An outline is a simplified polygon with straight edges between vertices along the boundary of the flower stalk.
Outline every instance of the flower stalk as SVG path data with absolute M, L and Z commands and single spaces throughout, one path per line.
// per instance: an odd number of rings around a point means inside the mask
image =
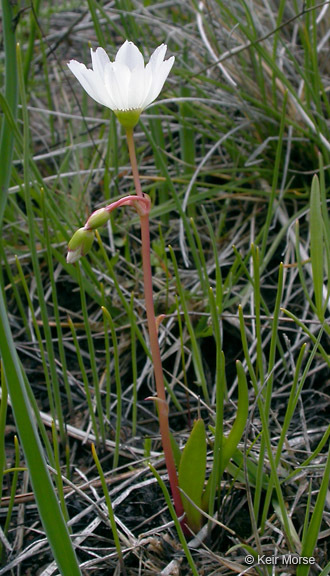
M 157 396 L 155 399 L 157 404 L 160 432 L 169 479 L 176 512 L 179 517 L 183 515 L 183 508 L 181 496 L 178 486 L 178 478 L 173 453 L 171 442 L 168 415 L 168 405 L 166 399 L 164 380 L 161 357 L 159 345 L 157 323 L 155 315 L 153 298 L 152 277 L 150 254 L 150 238 L 149 213 L 140 214 L 142 253 L 142 260 L 144 284 L 145 303 L 150 344 L 152 358 L 154 370 Z M 126 131 L 127 140 L 129 153 L 136 193 L 139 197 L 143 196 L 138 170 L 133 133 L 132 129 Z
M 161 357 L 158 338 L 158 326 L 154 309 L 151 262 L 150 257 L 150 227 L 149 223 L 150 203 L 150 198 L 142 192 L 137 163 L 133 133 L 133 128 L 126 130 L 127 141 L 136 194 L 126 196 L 101 209 L 94 211 L 86 221 L 85 226 L 76 231 L 68 245 L 67 263 L 73 263 L 86 254 L 92 246 L 95 230 L 105 224 L 110 217 L 110 213 L 117 208 L 124 206 L 130 206 L 135 208 L 140 218 L 142 253 L 142 263 L 144 284 L 145 302 L 147 321 L 157 394 L 155 398 L 158 413 L 160 432 L 169 479 L 175 507 L 178 517 L 183 516 L 184 512 L 181 495 L 178 485 L 178 477 L 172 448 L 169 424 L 168 411 Z

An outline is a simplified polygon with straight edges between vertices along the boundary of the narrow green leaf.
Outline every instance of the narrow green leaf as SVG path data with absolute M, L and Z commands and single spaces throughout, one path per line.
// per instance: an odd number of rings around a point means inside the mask
M 109 518 L 111 526 L 113 538 L 114 540 L 116 549 L 123 574 L 126 574 L 119 536 L 116 523 L 115 516 L 113 509 L 112 503 L 109 492 L 106 482 L 102 467 L 96 452 L 95 446 L 92 442 L 92 453 L 94 461 L 96 465 L 101 482 L 103 492 L 108 510 Z
M 246 378 L 242 364 L 237 360 L 238 386 L 238 401 L 236 418 L 228 437 L 224 437 L 221 432 L 222 442 L 218 441 L 220 426 L 215 427 L 214 456 L 213 469 L 208 481 L 205 491 L 202 498 L 202 504 L 204 510 L 209 506 L 210 513 L 213 507 L 212 500 L 214 499 L 216 487 L 221 479 L 224 471 L 232 458 L 237 452 L 237 447 L 244 431 L 248 415 L 248 409 L 249 405 L 248 396 L 248 390 Z M 221 457 L 216 457 L 216 450 L 217 444 L 220 444 L 219 450 Z
M 283 139 L 286 122 L 286 110 L 288 93 L 285 91 L 283 102 L 282 112 L 276 153 L 273 171 L 272 189 L 268 203 L 268 208 L 264 227 L 261 247 L 260 252 L 260 260 L 262 261 L 265 255 L 272 220 L 274 213 L 274 204 L 276 196 L 280 170 L 280 165 L 282 157 L 283 143 Z
M 196 533 L 201 528 L 202 520 L 202 516 L 200 512 L 197 508 L 201 508 L 202 494 L 205 480 L 206 466 L 206 436 L 204 423 L 201 418 L 195 421 L 192 431 L 181 456 L 178 479 L 180 488 L 183 492 L 182 499 L 188 526 Z M 185 497 L 186 494 L 196 507 Z
M 283 510 L 276 499 L 275 497 L 272 501 L 273 508 L 276 514 L 282 523 L 287 522 L 287 534 L 289 534 L 294 547 L 293 546 L 293 550 L 301 550 L 301 543 L 293 522 L 290 516 L 283 517 Z
M 116 426 L 115 441 L 116 445 L 113 460 L 113 468 L 115 469 L 118 465 L 119 457 L 120 437 L 121 433 L 122 411 L 122 391 L 120 370 L 119 363 L 119 356 L 118 345 L 114 322 L 110 313 L 103 305 L 102 310 L 104 318 L 108 325 L 109 325 L 112 339 L 113 350 L 113 354 L 115 377 L 116 387 L 117 403 Z
M 328 455 L 322 480 L 308 529 L 304 538 L 301 552 L 301 556 L 308 557 L 313 556 L 314 550 L 317 543 L 319 533 L 324 512 L 324 507 L 329 488 L 330 474 L 330 450 L 329 448 Z M 297 576 L 307 576 L 310 567 L 302 565 L 297 567 Z
M 18 87 L 16 57 L 16 50 L 15 29 L 13 25 L 13 13 L 12 9 L 13 3 L 8 0 L 2 0 L 1 4 L 2 8 L 2 25 L 5 54 L 5 98 L 9 109 L 14 119 L 16 120 L 18 99 Z M 1 160 L 0 183 L 0 229 L 1 227 L 6 205 L 9 182 L 12 166 L 14 135 L 11 129 L 7 116 L 5 115 L 2 121 L 0 137 L 0 154 Z
M 324 569 L 322 571 L 319 575 L 320 576 L 329 576 L 330 572 L 330 562 L 328 562 Z
M 92 333 L 90 326 L 86 297 L 83 280 L 81 272 L 80 262 L 77 267 L 78 279 L 80 290 L 81 308 L 83 317 L 89 352 L 94 389 L 94 397 L 96 405 L 97 421 L 99 429 L 99 435 L 97 437 L 97 441 L 101 439 L 104 444 L 105 440 L 105 426 L 103 418 L 103 411 L 100 387 L 97 369 L 96 360 L 95 348 Z
M 4 530 L 5 537 L 7 536 L 9 528 L 11 523 L 12 513 L 15 503 L 15 498 L 17 490 L 18 484 L 18 476 L 20 469 L 19 465 L 20 459 L 20 452 L 18 440 L 17 436 L 15 434 L 14 438 L 15 456 L 15 462 L 13 472 L 13 476 L 11 480 L 11 484 L 10 497 Z
M 4 374 L 3 365 L 2 361 L 0 359 L 0 375 L 1 391 L 0 414 L 0 501 L 2 497 L 3 487 L 3 481 L 4 471 L 6 464 L 6 460 L 5 441 L 4 443 L 5 435 L 5 430 L 7 417 L 8 397 L 8 393 Z M 3 545 L 1 541 L 0 546 L 0 557 L 2 556 Z
M 291 536 L 288 516 L 286 506 L 280 484 L 272 448 L 271 444 L 271 440 L 268 423 L 268 418 L 265 413 L 264 403 L 259 392 L 258 382 L 251 361 L 247 341 L 243 312 L 242 307 L 239 305 L 239 317 L 241 332 L 241 337 L 245 359 L 246 361 L 250 376 L 257 398 L 257 402 L 262 424 L 263 434 L 262 438 L 265 443 L 268 455 L 271 471 L 271 481 L 274 482 L 275 489 L 281 512 L 281 517 L 283 520 L 283 527 L 287 536 L 289 545 L 291 550 L 294 548 Z M 259 459 L 258 466 L 258 472 L 256 489 L 260 494 L 263 487 L 263 482 L 264 474 L 263 467 L 259 465 L 260 461 Z
M 322 302 L 323 278 L 323 230 L 319 178 L 315 175 L 314 175 L 311 188 L 310 209 L 310 250 L 312 270 L 314 290 L 315 303 L 318 315 L 322 322 L 323 317 Z
M 50 476 L 45 462 L 43 448 L 40 442 L 25 386 L 21 366 L 17 354 L 10 329 L 2 290 L 0 290 L 0 351 L 3 361 L 4 371 L 16 424 L 19 436 L 26 460 L 40 516 L 51 548 L 60 571 L 63 576 L 82 576 L 79 567 L 71 542 L 68 530 L 58 503 Z
M 92 19 L 95 31 L 99 46 L 101 46 L 105 47 L 106 43 L 102 29 L 100 25 L 100 20 L 99 16 L 96 11 L 97 3 L 92 0 L 87 0 L 91 18 Z
M 29 34 L 27 46 L 25 50 L 24 67 L 24 82 L 27 87 L 30 79 L 31 82 L 31 76 L 33 79 L 33 68 L 31 71 L 31 64 L 33 59 L 34 53 L 36 35 L 39 33 L 40 35 L 39 22 L 39 11 L 41 3 L 41 0 L 35 0 L 33 7 L 30 11 Z
M 197 382 L 202 388 L 205 401 L 210 405 L 210 400 L 207 385 L 206 377 L 204 371 L 200 348 L 197 341 L 195 332 L 190 317 L 183 287 L 180 279 L 178 266 L 173 248 L 169 245 L 169 251 L 172 259 L 176 281 L 176 285 L 185 319 L 191 342 L 192 354 L 192 359 L 197 380 Z
M 248 479 L 249 485 L 254 488 L 255 488 L 257 480 L 258 471 L 258 467 L 252 456 L 249 456 L 249 454 L 244 454 L 237 448 L 232 456 L 232 460 L 227 466 L 227 470 L 230 475 L 237 480 L 244 483 L 246 482 L 246 476 Z M 265 473 L 263 473 L 262 482 L 262 486 L 263 490 L 267 490 L 269 483 L 269 476 Z
M 130 314 L 129 318 L 130 322 L 131 342 L 131 354 L 132 376 L 132 394 L 133 398 L 132 409 L 132 437 L 136 436 L 137 426 L 137 412 L 138 398 L 137 394 L 138 386 L 138 369 L 137 364 L 136 341 L 136 322 L 134 310 L 134 294 L 132 291 L 130 302 Z
M 166 501 L 170 513 L 176 528 L 181 545 L 183 550 L 191 569 L 193 576 L 199 576 L 199 575 L 189 548 L 186 541 L 182 528 L 178 519 L 168 491 L 165 484 L 161 478 L 157 471 L 153 466 L 149 464 L 150 469 L 155 477 L 162 491 Z
M 209 302 L 212 320 L 213 330 L 216 347 L 216 369 L 215 384 L 216 388 L 215 427 L 213 454 L 213 466 L 212 471 L 208 480 L 206 488 L 202 497 L 202 506 L 205 511 L 208 507 L 209 514 L 212 518 L 214 514 L 217 488 L 221 479 L 222 461 L 223 463 L 222 450 L 223 428 L 223 408 L 226 389 L 225 362 L 225 357 L 222 348 L 222 342 L 220 326 L 220 313 L 217 308 L 216 299 L 211 287 L 209 290 Z M 209 531 L 211 528 L 211 522 L 209 522 Z
M 80 348 L 79 343 L 74 324 L 71 318 L 68 316 L 68 323 L 70 328 L 74 346 L 76 355 L 80 370 L 80 375 L 84 385 L 86 400 L 88 408 L 89 416 L 92 426 L 93 432 L 98 443 L 99 441 L 99 432 L 95 415 L 92 397 L 90 389 L 88 377 L 84 363 L 82 353 Z
M 65 521 L 68 522 L 70 518 L 68 512 L 66 505 L 64 492 L 60 457 L 59 440 L 54 420 L 51 425 L 52 437 L 54 450 L 55 466 L 56 473 L 55 478 L 56 483 L 57 491 L 59 498 L 61 508 Z M 71 527 L 69 527 L 69 532 L 72 533 Z
M 249 402 L 247 381 L 243 366 L 240 361 L 237 360 L 236 365 L 238 380 L 238 401 L 236 418 L 228 437 L 224 439 L 222 462 L 222 468 L 221 474 L 222 474 L 236 450 L 236 449 L 244 431 L 248 415 Z

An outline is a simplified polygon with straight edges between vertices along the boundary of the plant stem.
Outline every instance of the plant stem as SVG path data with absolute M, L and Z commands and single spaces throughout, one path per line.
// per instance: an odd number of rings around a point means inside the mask
M 145 303 L 151 351 L 155 377 L 157 396 L 157 403 L 160 432 L 170 484 L 176 512 L 179 518 L 184 514 L 181 496 L 178 486 L 178 479 L 174 459 L 171 443 L 168 415 L 168 405 L 166 401 L 165 389 L 161 357 L 158 339 L 158 334 L 155 315 L 153 298 L 152 277 L 150 255 L 150 240 L 149 213 L 144 213 L 140 215 L 142 250 L 142 259 L 144 282 Z M 138 196 L 143 197 L 139 176 L 136 158 L 133 134 L 133 130 L 127 130 L 126 134 L 135 187 Z
M 126 132 L 127 141 L 129 153 L 130 160 L 136 192 L 138 196 L 143 197 L 143 194 L 140 181 L 137 162 L 135 150 L 135 146 L 133 134 L 133 129 L 127 129 Z

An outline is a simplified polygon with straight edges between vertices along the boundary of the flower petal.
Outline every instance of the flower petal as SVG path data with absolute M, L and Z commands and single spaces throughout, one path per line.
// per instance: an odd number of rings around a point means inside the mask
M 125 65 L 131 70 L 137 67 L 141 69 L 144 68 L 144 60 L 142 55 L 139 49 L 135 46 L 133 42 L 126 41 L 125 42 L 118 51 L 115 60 L 116 63 L 120 63 Z
M 156 99 L 161 91 L 169 73 L 173 65 L 175 60 L 174 55 L 167 60 L 161 63 L 160 67 L 157 70 L 153 72 L 151 86 L 148 93 L 146 95 L 144 100 L 142 104 L 143 108 L 147 107 L 150 104 Z
M 92 66 L 94 71 L 98 74 L 101 79 L 103 78 L 106 65 L 110 63 L 110 60 L 107 54 L 103 48 L 99 47 L 98 47 L 95 52 L 91 49 Z
M 164 60 L 167 49 L 167 45 L 163 44 L 161 44 L 161 45 L 157 47 L 151 56 L 149 61 L 147 65 L 147 67 L 151 67 L 154 73 Z
M 102 92 L 105 92 L 102 89 L 102 84 L 98 77 L 93 70 L 87 69 L 85 65 L 74 60 L 72 60 L 68 63 L 68 67 L 75 76 L 87 93 L 91 97 L 97 102 L 103 105 L 108 106 L 107 100 L 103 97 Z
M 142 70 L 138 68 L 136 68 L 132 71 L 129 85 L 128 96 L 128 107 L 131 109 L 138 109 L 142 110 L 144 101 L 147 94 L 149 93 L 152 82 L 152 74 L 151 69 L 146 68 Z
M 113 110 L 129 110 L 128 97 L 129 86 L 131 75 L 129 68 L 126 65 L 115 62 L 108 65 L 105 69 L 105 75 L 104 77 L 105 87 L 114 105 Z
M 107 54 L 103 48 L 99 47 L 94 53 L 92 49 L 91 50 L 92 64 L 94 73 L 97 75 L 97 86 L 101 87 L 101 93 L 100 95 L 102 99 L 111 110 L 113 110 L 115 105 L 111 96 L 107 91 L 105 85 L 105 71 L 106 67 L 112 64 Z

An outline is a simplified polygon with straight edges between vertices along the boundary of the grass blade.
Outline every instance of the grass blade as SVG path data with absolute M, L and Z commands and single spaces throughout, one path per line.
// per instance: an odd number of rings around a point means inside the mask
M 320 191 L 320 186 L 318 177 L 315 174 L 312 181 L 310 205 L 310 250 L 314 291 L 315 303 L 318 315 L 321 322 L 324 317 L 322 298 L 323 284 L 323 230 L 321 204 Z
M 196 335 L 191 322 L 186 302 L 183 288 L 180 281 L 178 266 L 174 252 L 171 246 L 168 246 L 174 267 L 175 274 L 180 301 L 183 311 L 185 320 L 190 337 L 193 356 L 193 361 L 197 380 L 202 389 L 205 401 L 209 404 L 210 400 L 202 360 L 200 349 L 197 342 Z
M 72 546 L 68 530 L 55 494 L 54 487 L 49 474 L 43 454 L 43 449 L 39 439 L 37 430 L 34 423 L 34 419 L 25 388 L 21 367 L 14 345 L 6 312 L 4 297 L 1 288 L 0 293 L 0 352 L 3 359 L 4 372 L 11 401 L 16 424 L 27 464 L 39 512 L 53 555 L 63 576 L 81 576 L 78 562 Z
M 183 531 L 181 527 L 180 522 L 176 515 L 174 507 L 172 503 L 171 498 L 164 482 L 160 476 L 157 471 L 153 466 L 149 465 L 149 466 L 157 481 L 162 491 L 169 509 L 170 513 L 175 525 L 181 545 L 185 554 L 191 569 L 193 576 L 199 576 L 198 572 L 190 551 L 187 544 Z
M 16 59 L 16 48 L 15 31 L 13 25 L 13 12 L 12 8 L 13 4 L 10 0 L 2 0 L 2 19 L 3 35 L 5 54 L 5 97 L 13 117 L 15 120 L 17 115 L 18 93 L 18 83 Z M 14 135 L 11 129 L 6 114 L 2 122 L 0 138 L 0 156 L 1 160 L 0 181 L 0 229 L 1 229 L 5 209 L 7 201 L 7 197 L 9 182 L 12 166 Z
M 302 545 L 301 556 L 309 557 L 313 556 L 314 551 L 317 541 L 324 512 L 325 501 L 328 493 L 330 477 L 330 448 L 329 450 L 321 484 L 315 504 L 311 519 L 307 530 L 304 536 Z M 301 565 L 297 567 L 297 576 L 307 576 L 309 569 L 309 565 Z
M 119 456 L 120 438 L 121 432 L 122 408 L 122 399 L 121 380 L 119 364 L 119 358 L 118 345 L 114 322 L 108 310 L 102 305 L 103 316 L 110 328 L 112 340 L 113 348 L 113 353 L 115 374 L 117 405 L 116 431 L 115 436 L 115 451 L 113 459 L 113 468 L 116 468 L 118 466 Z
M 108 487 L 105 479 L 102 467 L 96 452 L 95 445 L 93 444 L 91 445 L 93 457 L 101 482 L 104 495 L 108 510 L 109 518 L 110 522 L 114 541 L 122 571 L 125 576 L 126 574 L 119 536 L 116 523 L 111 500 L 109 493 Z

